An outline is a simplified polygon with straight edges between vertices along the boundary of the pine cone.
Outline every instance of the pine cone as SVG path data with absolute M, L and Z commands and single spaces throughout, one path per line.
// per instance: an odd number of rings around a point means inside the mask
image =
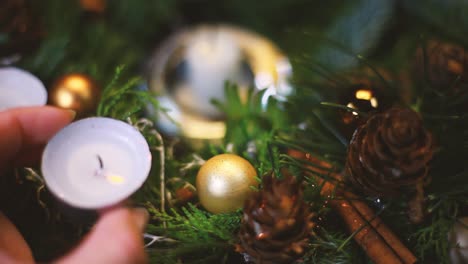
M 416 61 L 415 70 L 420 79 L 426 80 L 432 88 L 444 94 L 453 96 L 463 92 L 468 92 L 468 55 L 463 47 L 458 45 L 443 42 L 435 40 L 431 40 L 427 44 L 424 50 L 422 48 L 417 51 L 416 56 Z
M 270 174 L 263 177 L 263 189 L 253 195 L 245 201 L 244 212 L 241 227 L 239 234 L 240 242 L 238 246 L 238 251 L 247 254 L 250 261 L 257 263 L 267 264 L 274 263 L 292 263 L 303 255 L 314 225 L 312 221 L 313 214 L 310 213 L 307 205 L 303 200 L 303 192 L 299 183 L 296 182 L 295 177 L 291 175 L 287 175 L 284 180 L 279 180 Z
M 398 108 L 391 108 L 385 112 L 370 117 L 367 122 L 356 130 L 349 146 L 346 165 L 346 176 L 356 188 L 368 195 L 386 197 L 400 195 L 404 189 L 414 189 L 416 184 L 421 183 L 427 175 L 429 161 L 432 157 L 432 138 L 430 134 L 424 127 L 418 114 L 410 109 Z

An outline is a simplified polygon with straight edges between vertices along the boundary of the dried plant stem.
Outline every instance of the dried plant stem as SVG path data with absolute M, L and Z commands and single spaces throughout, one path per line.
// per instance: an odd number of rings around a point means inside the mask
M 162 137 L 160 133 L 155 129 L 151 127 L 155 127 L 154 126 L 153 122 L 144 118 L 140 118 L 136 123 L 132 125 L 138 129 L 138 130 L 143 131 L 145 128 L 150 127 L 150 134 L 153 135 L 157 142 L 160 144 L 156 146 L 151 149 L 159 153 L 160 165 L 160 198 L 161 206 L 160 208 L 161 212 L 165 212 L 165 155 L 164 142 Z M 129 118 L 128 121 L 131 125 L 132 123 Z M 166 223 L 164 221 L 163 225 L 166 227 Z

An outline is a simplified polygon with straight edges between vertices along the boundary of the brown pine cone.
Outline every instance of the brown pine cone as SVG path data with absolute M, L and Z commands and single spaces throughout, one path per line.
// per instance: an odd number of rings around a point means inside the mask
M 355 187 L 368 195 L 384 197 L 395 196 L 403 193 L 404 189 L 414 190 L 416 184 L 422 183 L 427 175 L 429 162 L 433 153 L 432 136 L 423 126 L 422 121 L 417 113 L 409 109 L 403 108 L 392 108 L 384 112 L 370 117 L 367 122 L 356 130 L 350 143 L 348 150 L 346 166 L 346 177 Z
M 455 44 L 442 42 L 437 40 L 432 40 L 427 43 L 425 48 L 418 49 L 416 56 L 415 70 L 419 78 L 427 81 L 430 87 L 444 94 L 453 96 L 463 92 L 468 92 L 468 55 L 463 47 Z
M 303 200 L 303 192 L 300 184 L 296 181 L 294 176 L 288 174 L 282 181 L 270 174 L 263 177 L 263 189 L 253 195 L 245 202 L 242 222 L 239 234 L 240 242 L 238 246 L 238 251 L 246 254 L 248 259 L 254 263 L 271 264 L 292 263 L 303 255 L 314 225 L 312 221 L 313 214 L 310 213 L 308 205 Z

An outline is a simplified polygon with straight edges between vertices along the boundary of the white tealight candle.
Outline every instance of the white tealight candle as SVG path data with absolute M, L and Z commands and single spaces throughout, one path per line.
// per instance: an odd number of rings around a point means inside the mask
M 12 67 L 8 67 L 4 68 L 0 68 L 0 111 L 16 107 L 37 106 L 45 105 L 47 101 L 47 92 L 42 82 L 35 76 L 23 70 Z
M 42 158 L 42 172 L 49 190 L 61 200 L 72 206 L 85 209 L 98 209 L 113 205 L 125 199 L 141 187 L 148 175 L 151 167 L 151 154 L 147 142 L 137 129 L 127 123 L 109 118 L 95 117 L 80 120 L 71 124 L 63 129 L 50 140 L 45 149 Z

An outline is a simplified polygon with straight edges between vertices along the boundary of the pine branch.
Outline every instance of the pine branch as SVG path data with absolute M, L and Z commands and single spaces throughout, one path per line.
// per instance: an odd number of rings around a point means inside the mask
M 164 232 L 165 235 L 179 241 L 190 243 L 216 241 L 222 241 L 229 242 L 232 238 L 232 234 L 237 228 L 240 222 L 240 213 L 224 214 L 211 214 L 205 211 L 201 210 L 190 204 L 188 207 L 181 208 L 182 214 L 173 209 L 169 214 L 155 209 L 154 207 L 150 207 L 150 212 L 152 213 L 155 220 L 167 223 L 167 228 L 155 225 L 151 225 L 148 229 L 149 232 Z
M 239 212 L 226 214 L 211 214 L 197 208 L 190 203 L 187 207 L 183 207 L 180 212 L 173 209 L 168 213 L 157 210 L 153 205 L 148 207 L 154 221 L 147 228 L 147 232 L 164 236 L 179 241 L 161 250 L 159 244 L 155 249 L 150 249 L 149 253 L 159 254 L 163 252 L 166 256 L 165 260 L 155 262 L 157 263 L 176 263 L 178 259 L 183 258 L 188 263 L 205 263 L 201 260 L 207 260 L 218 261 L 228 254 L 233 254 L 233 246 L 235 239 L 233 235 L 239 226 L 241 214 Z M 165 228 L 162 224 L 165 223 Z
M 236 84 L 226 83 L 225 90 L 226 97 L 225 102 L 214 100 L 213 102 L 226 116 L 226 134 L 224 139 L 225 145 L 231 145 L 230 151 L 241 155 L 250 160 L 258 170 L 261 176 L 273 168 L 278 164 L 278 151 L 277 147 L 274 143 L 274 138 L 277 132 L 288 127 L 285 114 L 281 109 L 281 103 L 271 96 L 265 104 L 265 96 L 266 90 L 257 91 L 253 88 L 248 89 L 245 101 L 240 96 L 241 92 Z
M 102 92 L 102 97 L 97 109 L 97 115 L 110 117 L 126 121 L 127 119 L 135 120 L 145 112 L 149 106 L 153 107 L 154 111 L 158 111 L 165 112 L 165 110 L 159 107 L 159 102 L 147 91 L 138 90 L 138 85 L 140 85 L 142 81 L 140 77 L 135 77 L 123 82 L 120 80 L 125 70 L 125 66 L 120 66 L 116 68 L 114 76 Z
M 448 234 L 456 220 L 458 204 L 453 202 L 455 201 L 444 200 L 440 206 L 439 210 L 435 212 L 429 224 L 418 229 L 411 237 L 416 240 L 416 249 L 422 261 L 433 259 L 436 255 L 441 263 L 450 263 L 448 255 L 449 249 L 449 243 L 447 239 Z
M 361 253 L 354 243 L 347 243 L 349 237 L 340 232 L 332 231 L 328 231 L 324 228 L 320 228 L 317 232 L 317 237 L 312 240 L 310 244 L 310 248 L 303 258 L 305 263 L 335 264 L 356 263 L 365 263 L 365 256 Z

